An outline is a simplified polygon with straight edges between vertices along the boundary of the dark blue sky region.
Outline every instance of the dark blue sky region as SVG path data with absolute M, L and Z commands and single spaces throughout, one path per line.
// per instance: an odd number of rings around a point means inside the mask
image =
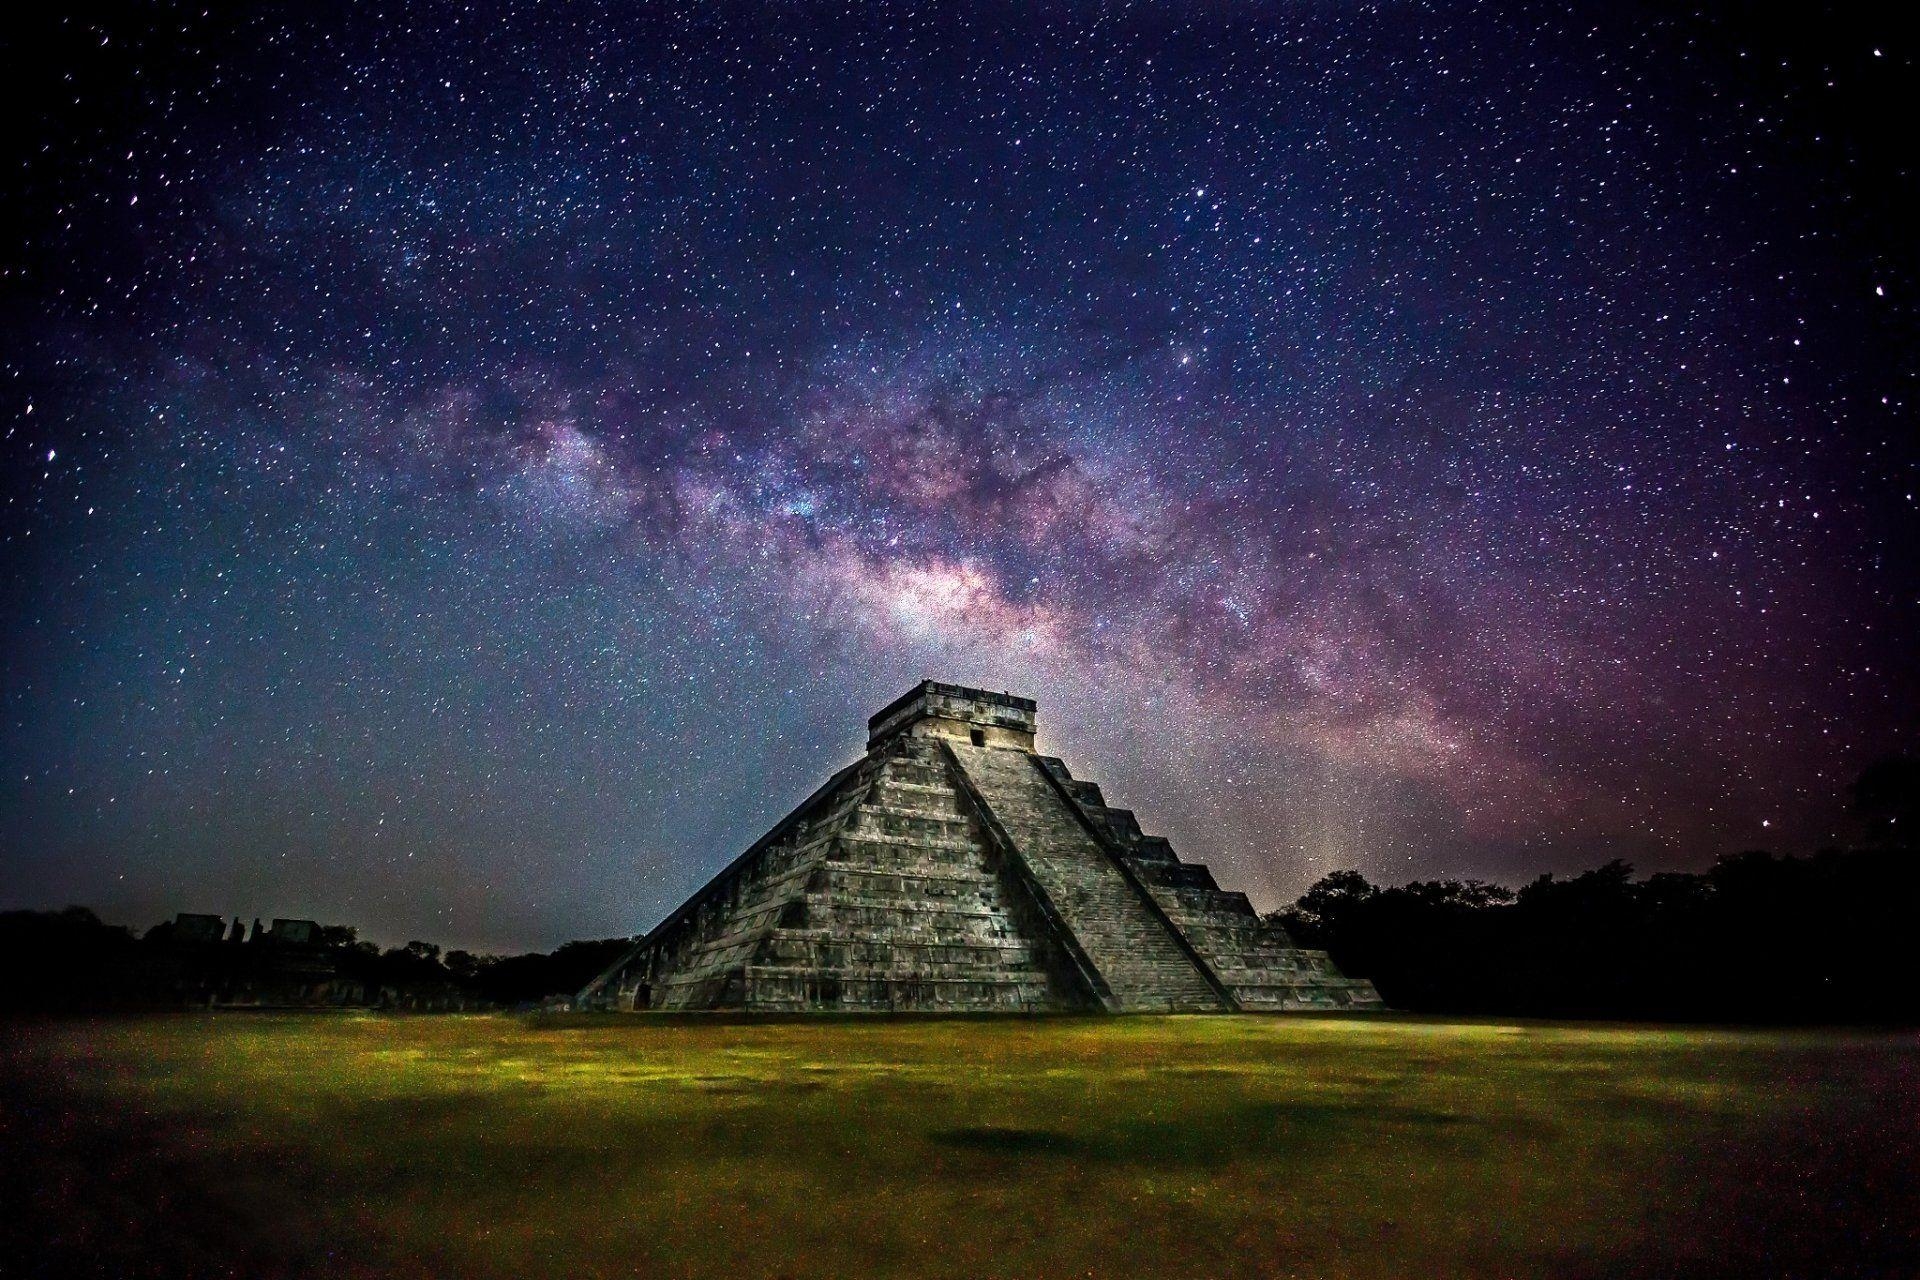
M 167 4 L 27 20 L 3 55 L 34 104 L 9 138 L 0 247 L 5 683 L 0 730 L 0 898 L 24 906 L 81 901 L 142 925 L 181 908 L 352 921 L 378 937 L 508 949 L 643 929 L 860 747 L 866 714 L 924 675 L 1037 696 L 1045 744 L 1264 906 L 1349 865 L 1378 878 L 1527 875 L 1625 856 L 1646 870 L 1847 838 L 1843 786 L 1866 760 L 1913 743 L 1916 618 L 1915 263 L 1913 46 L 1860 11 L 1471 5 L 657 6 L 425 4 L 203 10 Z

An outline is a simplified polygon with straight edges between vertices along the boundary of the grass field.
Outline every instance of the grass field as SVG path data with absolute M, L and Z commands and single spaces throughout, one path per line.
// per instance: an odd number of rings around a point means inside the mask
M 111 1275 L 764 1276 L 1145 1276 L 1912 1275 L 1920 1272 L 1920 1040 L 1910 1034 L 1768 1032 L 1309 1018 L 762 1022 L 227 1014 L 6 1026 L 6 1157 L 0 1199 L 29 1210 L 5 1230 L 8 1270 Z

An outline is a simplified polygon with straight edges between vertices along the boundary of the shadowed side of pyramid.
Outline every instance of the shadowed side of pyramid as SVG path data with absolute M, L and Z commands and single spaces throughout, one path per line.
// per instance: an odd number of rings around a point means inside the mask
M 619 1009 L 740 1009 L 770 1011 L 1000 1011 L 1217 1012 L 1244 1009 L 1379 1008 L 1371 983 L 1342 977 L 1323 954 L 1296 949 L 1281 929 L 1261 922 L 1244 895 L 1220 890 L 1204 867 L 1180 862 L 1165 841 L 1141 834 L 1128 811 L 1106 807 L 1098 788 L 1072 778 L 1063 763 L 1034 753 L 1035 703 L 1023 697 L 926 681 L 871 717 L 867 755 L 841 771 L 645 936 L 579 995 L 579 1007 Z

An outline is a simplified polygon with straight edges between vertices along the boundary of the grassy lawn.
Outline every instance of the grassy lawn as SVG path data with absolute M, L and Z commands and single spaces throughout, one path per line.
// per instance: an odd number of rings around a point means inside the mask
M 1913 1275 L 1920 1264 L 1920 1038 L 1910 1035 L 1305 1018 L 773 1022 L 225 1014 L 4 1026 L 6 1162 L 0 1199 L 29 1209 L 1 1238 L 0 1271 L 65 1275 L 96 1259 L 99 1275 L 792 1276 L 1140 1276 Z

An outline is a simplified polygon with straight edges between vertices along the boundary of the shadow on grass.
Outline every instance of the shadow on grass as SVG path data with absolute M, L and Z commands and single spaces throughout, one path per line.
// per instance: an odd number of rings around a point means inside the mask
M 1072 1135 L 1048 1130 L 993 1126 L 979 1126 L 942 1130 L 929 1134 L 930 1140 L 938 1144 L 966 1150 L 1002 1155 L 1021 1155 L 1038 1154 L 1079 1157 L 1089 1153 L 1088 1144 Z
M 982 1125 L 931 1131 L 926 1137 L 935 1145 L 989 1156 L 1070 1159 L 1081 1164 L 1130 1165 L 1146 1168 L 1216 1169 L 1239 1160 L 1312 1159 L 1385 1127 L 1401 1131 L 1408 1141 L 1447 1144 L 1478 1141 L 1486 1126 L 1478 1120 L 1445 1112 L 1409 1109 L 1357 1101 L 1318 1103 L 1258 1103 L 1200 1110 L 1182 1116 L 1117 1120 L 1085 1134 L 1016 1126 Z

